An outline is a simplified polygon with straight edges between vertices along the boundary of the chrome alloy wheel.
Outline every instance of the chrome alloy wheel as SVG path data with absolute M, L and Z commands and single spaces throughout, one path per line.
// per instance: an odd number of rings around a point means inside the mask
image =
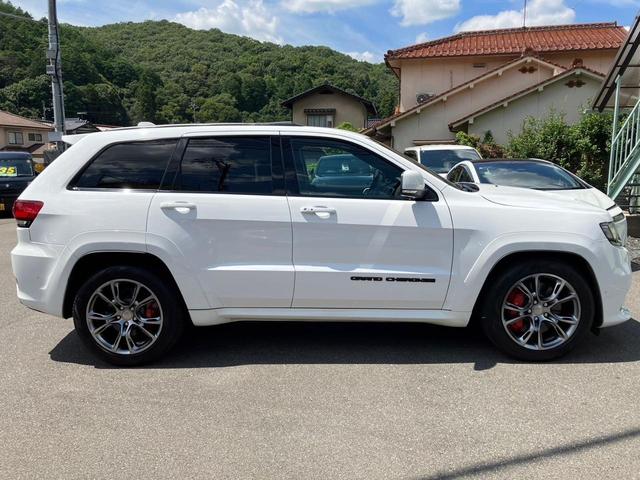
M 86 320 L 89 331 L 94 339 L 100 347 L 108 352 L 123 355 L 128 355 L 140 353 L 150 348 L 156 341 L 162 329 L 163 323 L 163 316 L 162 309 L 157 297 L 148 287 L 137 281 L 126 279 L 116 279 L 103 284 L 94 291 L 87 305 L 86 314 Z
M 558 347 L 568 341 L 577 329 L 581 316 L 581 307 L 579 298 L 574 288 L 568 282 L 557 275 L 543 273 L 528 276 L 515 283 L 508 292 L 502 304 L 501 312 L 503 325 L 510 338 L 519 345 L 531 350 L 547 350 Z

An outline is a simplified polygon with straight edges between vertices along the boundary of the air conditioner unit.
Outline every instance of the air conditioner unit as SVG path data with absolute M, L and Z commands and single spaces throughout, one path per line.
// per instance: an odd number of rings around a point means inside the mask
M 418 93 L 416 96 L 416 100 L 418 104 L 424 103 L 434 96 L 434 94 L 430 93 Z

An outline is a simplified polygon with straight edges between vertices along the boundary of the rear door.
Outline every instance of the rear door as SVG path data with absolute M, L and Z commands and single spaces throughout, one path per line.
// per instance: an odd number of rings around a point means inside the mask
M 149 213 L 148 232 L 150 243 L 168 243 L 177 251 L 188 269 L 199 282 L 205 292 L 210 307 L 291 307 L 294 275 L 291 256 L 292 248 L 291 219 L 283 186 L 282 169 L 277 132 L 249 135 L 230 132 L 223 134 L 188 137 L 181 140 L 180 151 L 170 166 L 167 176 L 171 178 L 153 198 Z
M 442 307 L 449 283 L 453 246 L 453 234 L 450 213 L 442 197 L 434 201 L 414 201 L 401 198 L 399 194 L 401 167 L 364 146 L 338 139 L 293 135 L 282 139 L 293 226 L 293 260 L 296 273 L 293 307 L 326 308 L 357 308 L 438 309 Z M 319 169 L 321 162 L 332 168 Z M 325 179 L 330 174 L 330 182 Z

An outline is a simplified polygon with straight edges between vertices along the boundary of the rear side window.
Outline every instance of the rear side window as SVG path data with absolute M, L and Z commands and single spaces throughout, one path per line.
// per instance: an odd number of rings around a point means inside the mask
M 195 139 L 190 140 L 184 153 L 176 181 L 173 190 L 196 192 L 221 193 L 256 194 L 273 194 L 273 186 L 271 156 L 271 143 L 269 137 L 250 137 L 222 137 Z
M 73 186 L 77 188 L 132 189 L 155 190 L 159 188 L 166 167 L 176 147 L 177 140 L 161 141 L 135 142 L 112 145 L 99 154 L 81 174 Z

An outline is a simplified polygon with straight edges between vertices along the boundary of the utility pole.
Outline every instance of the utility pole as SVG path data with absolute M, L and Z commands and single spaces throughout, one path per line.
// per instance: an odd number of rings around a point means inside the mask
M 61 54 L 59 34 L 59 28 L 57 16 L 56 0 L 48 0 L 48 19 L 49 47 L 47 51 L 47 63 L 46 72 L 51 78 L 52 84 L 54 121 L 55 133 L 49 137 L 55 142 L 57 149 L 60 153 L 66 148 L 61 136 L 65 133 L 64 128 L 65 122 L 64 99 L 61 62 Z
M 523 18 L 523 28 L 526 28 L 527 7 L 527 0 L 524 0 Z

